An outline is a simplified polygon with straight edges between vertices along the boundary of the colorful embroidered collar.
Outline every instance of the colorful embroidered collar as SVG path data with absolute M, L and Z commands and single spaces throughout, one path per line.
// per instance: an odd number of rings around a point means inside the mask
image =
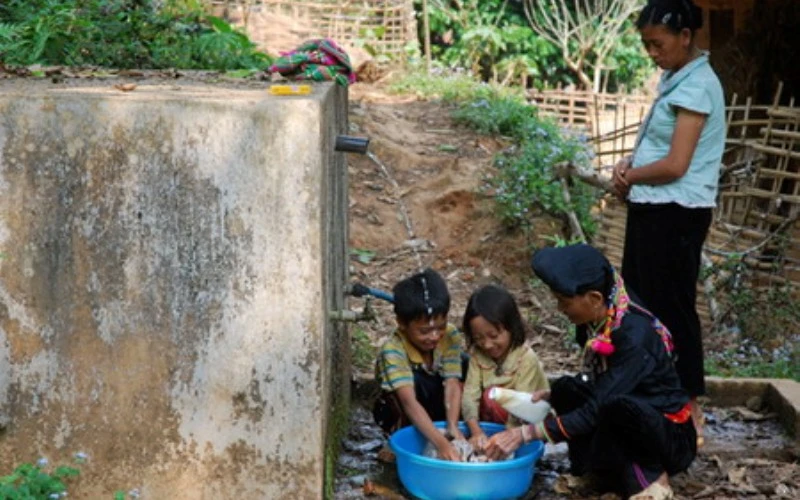
M 650 311 L 631 301 L 621 276 L 614 269 L 613 278 L 615 283 L 608 297 L 606 318 L 597 325 L 589 325 L 589 331 L 593 334 L 587 341 L 585 348 L 603 356 L 610 356 L 615 350 L 612 340 L 612 333 L 620 327 L 626 314 L 632 306 L 652 319 L 652 325 L 661 338 L 668 353 L 672 354 L 674 347 L 670 332 Z

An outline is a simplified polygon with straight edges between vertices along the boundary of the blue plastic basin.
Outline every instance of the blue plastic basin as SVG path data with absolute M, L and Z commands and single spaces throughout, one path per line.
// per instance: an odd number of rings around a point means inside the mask
M 412 494 L 422 500 L 503 500 L 517 498 L 525 494 L 530 487 L 534 476 L 536 462 L 544 453 L 544 444 L 540 441 L 534 441 L 519 448 L 512 460 L 487 463 L 469 463 L 453 462 L 425 457 L 421 455 L 427 441 L 421 433 L 412 425 L 394 432 L 389 439 L 389 443 L 396 456 L 396 462 L 401 483 Z M 483 422 L 479 424 L 488 436 L 506 429 L 503 425 Z M 446 422 L 435 422 L 436 427 L 442 428 L 446 427 Z M 461 429 L 467 435 L 467 427 L 462 422 Z

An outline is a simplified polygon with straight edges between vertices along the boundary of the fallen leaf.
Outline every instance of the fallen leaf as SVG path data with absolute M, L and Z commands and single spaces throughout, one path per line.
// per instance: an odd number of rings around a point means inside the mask
M 362 490 L 364 494 L 364 495 L 369 496 L 375 494 L 375 487 L 371 480 L 367 479 L 364 482 Z
M 731 410 L 736 413 L 742 421 L 761 421 L 771 419 L 776 417 L 776 413 L 768 413 L 764 414 L 755 412 L 745 407 L 736 407 Z
M 737 464 L 741 465 L 758 466 L 765 466 L 774 467 L 775 463 L 774 461 L 761 458 L 747 458 L 743 459 L 737 460 Z
M 558 494 L 565 495 L 570 493 L 571 489 L 568 485 L 568 480 L 563 476 L 559 476 L 554 483 L 553 486 L 554 491 Z
M 708 486 L 701 491 L 693 496 L 694 499 L 699 499 L 711 496 L 718 492 L 720 488 L 717 486 Z
M 387 447 L 385 447 L 378 451 L 377 458 L 378 460 L 384 463 L 394 463 L 396 460 L 395 454 Z
M 739 468 L 734 468 L 728 471 L 728 480 L 733 484 L 739 486 L 748 485 L 749 481 L 747 477 L 747 470 L 744 466 Z
M 364 483 L 362 490 L 365 496 L 380 496 L 380 498 L 387 500 L 403 500 L 406 498 L 388 487 L 373 482 L 367 479 Z
M 562 474 L 556 478 L 553 487 L 556 493 L 563 494 L 567 494 L 573 492 L 577 489 L 582 489 L 585 485 L 585 481 L 580 477 L 569 474 Z
M 125 92 L 128 92 L 133 90 L 138 86 L 134 83 L 124 83 L 122 84 L 115 84 L 113 87 L 118 90 Z

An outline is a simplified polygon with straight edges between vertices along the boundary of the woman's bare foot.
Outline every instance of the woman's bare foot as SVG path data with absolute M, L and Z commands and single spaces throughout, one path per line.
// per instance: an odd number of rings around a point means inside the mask
M 630 500 L 670 500 L 674 498 L 674 494 L 669 484 L 668 474 L 663 473 L 659 478 L 642 491 L 630 497 Z

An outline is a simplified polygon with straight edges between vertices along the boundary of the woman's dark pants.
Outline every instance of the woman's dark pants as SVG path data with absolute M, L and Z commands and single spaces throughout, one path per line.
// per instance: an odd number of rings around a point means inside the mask
M 692 397 L 705 394 L 703 351 L 700 322 L 696 309 L 697 282 L 701 264 L 701 252 L 711 221 L 712 213 L 710 208 L 688 208 L 675 204 L 644 204 L 630 203 L 628 207 L 622 274 L 625 284 L 643 303 L 672 333 L 675 349 L 676 368 L 682 385 Z
M 696 435 L 691 419 L 682 424 L 675 424 L 649 405 L 631 396 L 618 396 L 605 403 L 598 409 L 596 430 L 591 434 L 574 438 L 567 441 L 572 474 L 580 476 L 591 472 L 603 477 L 615 478 L 615 486 L 627 495 L 641 491 L 665 472 L 671 475 L 687 469 L 696 455 Z M 562 377 L 552 385 L 550 402 L 557 413 L 563 415 L 578 408 L 591 401 L 591 384 L 578 377 Z

